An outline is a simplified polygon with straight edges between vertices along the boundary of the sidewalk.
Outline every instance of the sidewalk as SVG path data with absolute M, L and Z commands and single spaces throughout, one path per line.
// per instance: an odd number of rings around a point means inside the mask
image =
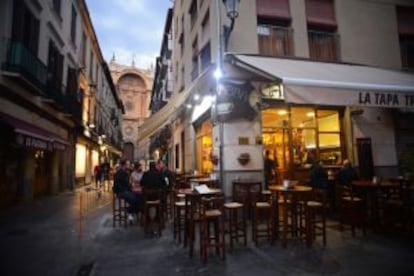
M 0 246 L 1 250 L 0 267 L 0 275 L 161 275 L 258 275 L 262 276 L 269 275 L 412 275 L 414 271 L 414 239 L 399 235 L 393 238 L 368 231 L 366 238 L 360 234 L 356 237 L 351 237 L 350 233 L 340 233 L 336 222 L 330 221 L 328 228 L 328 245 L 324 249 L 319 242 L 309 249 L 301 243 L 289 243 L 287 249 L 283 249 L 278 241 L 274 246 L 262 242 L 257 248 L 250 241 L 245 249 L 241 246 L 228 253 L 224 262 L 214 255 L 209 256 L 208 265 L 203 265 L 197 254 L 190 260 L 186 249 L 173 240 L 170 223 L 160 238 L 145 238 L 141 227 L 134 225 L 126 228 L 120 227 L 113 228 L 110 202 L 95 198 L 96 204 L 88 210 L 82 228 L 82 235 L 80 235 L 79 218 L 79 189 L 76 193 L 69 192 L 43 199 L 0 212 Z

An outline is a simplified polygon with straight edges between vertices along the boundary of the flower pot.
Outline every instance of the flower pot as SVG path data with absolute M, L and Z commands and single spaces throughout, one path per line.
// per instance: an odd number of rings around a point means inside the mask
M 240 165 L 244 166 L 248 164 L 250 160 L 250 158 L 246 158 L 240 157 L 237 159 Z

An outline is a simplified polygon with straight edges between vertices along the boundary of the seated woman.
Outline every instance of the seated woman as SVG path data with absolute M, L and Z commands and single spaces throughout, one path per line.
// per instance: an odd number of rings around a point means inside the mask
M 131 190 L 135 193 L 136 193 L 140 194 L 142 191 L 141 181 L 143 174 L 142 166 L 140 163 L 136 163 L 130 177 L 131 185 Z

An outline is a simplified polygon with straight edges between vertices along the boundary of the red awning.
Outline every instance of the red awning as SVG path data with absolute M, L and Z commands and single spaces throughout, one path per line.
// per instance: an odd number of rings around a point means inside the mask
M 64 139 L 53 133 L 38 127 L 27 122 L 16 118 L 4 113 L 0 112 L 0 120 L 14 128 L 16 134 L 16 143 L 22 146 L 47 150 L 64 150 L 69 143 Z

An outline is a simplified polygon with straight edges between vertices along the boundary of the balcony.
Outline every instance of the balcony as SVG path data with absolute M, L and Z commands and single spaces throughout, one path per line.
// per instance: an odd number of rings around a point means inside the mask
M 6 56 L 2 65 L 2 69 L 7 72 L 20 74 L 19 75 L 23 78 L 30 84 L 34 86 L 38 89 L 42 91 L 46 88 L 47 74 L 47 68 L 41 60 L 40 60 L 28 50 L 22 42 L 14 41 L 7 39 L 3 39 L 2 43 L 3 42 L 6 47 L 5 52 Z
M 308 32 L 309 46 L 310 58 L 313 59 L 325 61 L 339 61 L 339 35 L 332 32 L 328 32 L 316 31 L 309 30 Z
M 259 52 L 260 55 L 273 56 L 293 56 L 293 33 L 292 29 L 284 27 L 268 25 L 258 25 L 257 30 L 258 34 Z

